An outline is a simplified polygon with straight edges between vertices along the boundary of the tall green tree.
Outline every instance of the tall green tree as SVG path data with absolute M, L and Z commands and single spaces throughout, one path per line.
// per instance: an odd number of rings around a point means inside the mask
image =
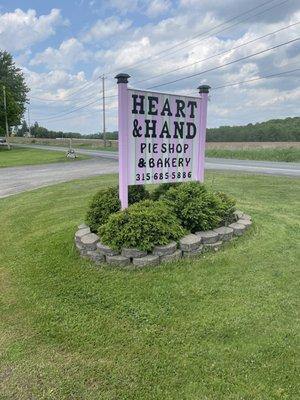
M 22 122 L 21 128 L 19 128 L 17 132 L 17 136 L 22 137 L 28 132 L 28 128 L 26 120 L 24 119 Z
M 0 51 L 0 135 L 5 135 L 5 117 L 3 93 L 3 86 L 5 86 L 6 91 L 7 113 L 8 125 L 11 126 L 19 125 L 20 123 L 26 108 L 27 96 L 29 89 L 26 85 L 24 75 L 21 69 L 16 66 L 11 54 L 6 51 Z

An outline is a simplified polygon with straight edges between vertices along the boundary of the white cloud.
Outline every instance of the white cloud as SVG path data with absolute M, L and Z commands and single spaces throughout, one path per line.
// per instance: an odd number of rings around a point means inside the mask
M 33 57 L 32 65 L 43 64 L 54 70 L 46 73 L 31 73 L 30 84 L 33 90 L 31 95 L 60 101 L 49 102 L 40 112 L 58 113 L 89 102 L 100 97 L 101 81 L 97 80 L 85 91 L 81 91 L 69 101 L 61 101 L 88 81 L 82 72 L 78 74 L 69 73 L 75 62 L 89 60 L 88 71 L 94 70 L 92 75 L 94 79 L 105 71 L 110 79 L 106 80 L 107 98 L 108 129 L 116 129 L 116 98 L 108 96 L 116 94 L 117 86 L 113 77 L 116 71 L 129 73 L 132 77 L 129 82 L 130 86 L 144 89 L 154 85 L 174 80 L 212 68 L 289 40 L 299 35 L 299 25 L 233 50 L 232 48 L 281 28 L 299 20 L 299 11 L 279 18 L 248 22 L 223 32 L 219 35 L 210 30 L 208 35 L 204 33 L 229 18 L 221 13 L 225 4 L 220 0 L 213 3 L 209 0 L 183 0 L 178 8 L 175 2 L 166 17 L 145 24 L 143 18 L 134 24 L 111 11 L 111 18 L 100 20 L 87 31 L 63 42 L 58 48 L 49 48 Z M 208 117 L 209 126 L 245 123 L 298 113 L 299 93 L 299 73 L 293 77 L 281 76 L 275 79 L 260 80 L 212 91 Z M 197 95 L 197 86 L 202 83 L 206 83 L 214 87 L 255 78 L 297 67 L 299 63 L 299 47 L 290 45 L 243 61 L 166 86 L 154 89 L 163 91 Z M 64 121 L 51 122 L 57 129 L 72 130 L 79 129 L 83 132 L 97 131 L 99 124 L 99 103 L 80 109 L 73 120 L 72 114 Z M 146 13 L 151 5 L 162 3 L 150 0 L 146 2 L 135 1 L 137 13 Z M 19 63 L 26 63 L 31 54 L 24 51 L 18 60 Z M 76 119 L 78 115 L 88 117 L 80 129 Z M 118 4 L 122 7 L 123 1 L 111 0 L 110 9 Z M 149 80 L 154 75 L 166 73 L 166 75 Z M 232 51 L 216 57 L 214 55 L 228 50 Z M 156 12 L 154 7 L 148 16 L 154 16 Z M 103 39 L 109 39 L 103 47 Z M 183 11 L 183 3 L 187 4 Z M 196 7 L 191 6 L 192 1 Z M 171 47 L 170 51 L 164 51 Z
M 49 14 L 45 15 L 37 16 L 35 10 L 30 9 L 26 12 L 20 9 L 17 9 L 13 12 L 0 14 L 0 48 L 10 51 L 17 51 L 26 49 L 36 43 L 43 41 L 55 33 L 56 26 L 67 24 L 67 20 L 62 18 L 60 10 L 56 9 L 52 9 Z
M 164 13 L 170 9 L 172 4 L 170 0 L 151 0 L 149 4 L 146 9 L 146 14 L 151 17 L 155 17 L 159 15 Z
M 112 16 L 104 20 L 99 20 L 92 26 L 90 30 L 83 34 L 82 40 L 85 42 L 90 42 L 100 40 L 125 31 L 131 26 L 132 22 L 128 19 L 122 20 L 116 17 Z
M 59 99 L 64 100 L 69 93 L 78 88 L 83 86 L 88 82 L 83 71 L 81 71 L 75 74 L 71 74 L 65 71 L 57 69 L 48 72 L 38 73 L 27 68 L 22 67 L 24 72 L 26 81 L 28 85 L 31 89 L 30 95 L 47 99 Z
M 70 38 L 70 39 L 63 41 L 60 45 L 58 49 L 56 49 L 49 47 L 41 53 L 36 54 L 36 56 L 31 60 L 30 65 L 34 65 L 43 64 L 50 68 L 68 69 L 72 69 L 77 62 L 82 61 L 87 61 L 90 55 L 90 53 L 85 49 L 83 45 L 78 39 L 74 38 Z

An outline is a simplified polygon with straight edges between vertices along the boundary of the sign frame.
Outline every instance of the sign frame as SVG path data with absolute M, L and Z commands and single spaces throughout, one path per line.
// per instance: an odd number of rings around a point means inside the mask
M 119 196 L 121 204 L 121 208 L 124 209 L 128 207 L 129 166 L 129 149 L 130 135 L 129 119 L 128 115 L 130 98 L 129 93 L 136 92 L 155 94 L 158 96 L 171 96 L 175 98 L 176 94 L 144 91 L 137 89 L 128 88 L 127 86 L 130 75 L 123 73 L 121 73 L 116 76 L 118 87 L 118 131 L 119 171 Z M 178 97 L 190 98 L 196 100 L 199 106 L 197 123 L 198 149 L 196 147 L 197 161 L 196 168 L 194 172 L 194 180 L 204 182 L 205 143 L 206 141 L 206 129 L 207 111 L 208 95 L 210 86 L 206 85 L 202 85 L 198 87 L 200 96 L 197 98 L 190 96 L 178 95 Z M 146 183 L 153 183 L 151 182 L 143 182 Z M 172 180 L 175 182 L 178 180 Z

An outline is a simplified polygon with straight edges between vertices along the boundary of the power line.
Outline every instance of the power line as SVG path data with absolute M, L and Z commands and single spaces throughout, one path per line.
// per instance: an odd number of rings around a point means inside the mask
M 135 82 L 133 83 L 137 84 L 150 80 L 163 76 L 168 75 L 174 72 L 193 66 L 201 62 L 203 62 L 224 54 L 229 53 L 232 51 L 254 42 L 275 34 L 282 31 L 294 26 L 300 24 L 300 22 L 295 22 L 297 23 L 291 24 L 289 25 L 269 33 L 236 46 L 229 49 L 205 58 L 197 61 L 190 64 L 185 65 L 181 67 L 176 68 L 160 74 L 154 75 L 152 77 Z
M 96 100 L 96 96 L 97 98 L 102 92 L 101 90 L 100 93 L 92 93 L 88 96 L 80 99 L 80 101 L 78 102 L 75 100 L 69 100 L 69 104 L 60 105 L 65 107 L 69 107 L 73 108 L 74 106 L 77 107 L 85 104 L 86 101 L 95 100 Z M 51 105 L 53 105 L 55 106 L 56 104 L 51 103 Z M 35 107 L 38 107 L 36 104 Z
M 300 67 L 296 69 L 290 70 L 279 73 L 275 73 L 273 74 L 267 75 L 260 77 L 246 80 L 223 85 L 212 87 L 211 90 L 217 90 L 219 89 L 237 85 L 250 82 L 276 77 L 291 73 L 293 72 L 300 71 Z
M 62 113 L 55 114 L 45 118 L 41 118 L 41 120 L 50 120 L 54 118 L 55 120 L 55 116 L 60 117 L 64 116 L 77 111 L 81 109 L 85 108 L 98 102 L 99 102 L 99 99 L 96 100 L 85 105 L 81 107 L 78 107 L 70 111 L 69 111 Z
M 226 83 L 223 85 L 216 86 L 211 88 L 210 90 L 212 91 L 225 88 L 234 86 L 242 84 L 265 79 L 273 78 L 284 75 L 299 71 L 300 71 L 300 68 L 296 68 L 296 69 L 275 73 L 268 75 L 260 76 L 262 77 L 253 78 L 241 81 L 230 83 Z M 194 92 L 196 91 L 190 93 L 187 95 L 195 95 L 199 92 Z
M 183 44 L 191 41 L 226 24 L 265 5 L 276 0 L 272 0 L 263 3 L 222 23 L 207 31 L 198 34 L 192 38 L 181 42 L 169 48 L 159 52 L 137 63 L 131 65 L 131 69 L 136 65 L 163 54 Z M 169 82 L 153 86 L 147 89 L 163 86 L 196 76 L 208 72 L 221 68 L 234 63 L 274 49 L 276 48 L 300 39 L 299 38 L 267 49 L 233 61 L 220 66 L 216 67 L 188 76 Z M 98 99 L 91 102 L 67 111 L 54 114 L 41 120 L 47 120 L 58 119 L 64 116 L 86 108 L 98 101 Z M 282 28 L 269 34 L 232 48 L 231 49 L 198 61 L 192 64 L 193 65 L 206 60 L 231 51 L 243 46 L 280 31 L 294 25 L 298 24 L 299 22 L 286 27 Z M 248 19 L 264 13 L 275 7 L 277 7 L 285 3 L 290 0 L 285 0 L 266 9 L 259 13 L 250 16 L 217 32 L 214 33 L 214 35 L 232 27 Z M 88 82 L 79 89 L 66 96 L 67 97 L 71 97 L 77 93 L 82 92 L 95 83 L 102 76 L 98 76 L 93 82 Z M 189 66 L 180 67 L 174 70 L 151 77 L 142 81 L 138 81 L 137 83 L 143 82 L 160 76 L 167 75 L 171 73 Z M 59 100 L 35 98 L 38 100 L 45 101 L 71 101 L 68 99 L 63 99 Z M 106 98 L 117 98 L 116 94 L 111 96 L 107 96 Z M 200 39 L 203 40 L 212 35 Z M 183 50 L 183 48 L 176 50 L 177 51 Z M 111 91 L 115 89 L 110 89 L 107 91 Z M 189 47 L 191 44 L 189 46 L 185 46 L 184 48 Z
M 222 23 L 217 25 L 209 30 L 199 33 L 190 39 L 187 39 L 177 44 L 155 54 L 128 66 L 124 68 L 132 69 L 136 65 L 143 63 L 158 56 L 183 44 L 191 41 L 198 37 L 206 34 L 213 31 L 218 28 L 225 25 L 234 20 L 240 17 L 266 5 L 275 1 L 276 0 L 270 0 L 261 4 L 235 16 Z M 201 39 L 201 41 L 219 33 L 223 32 L 249 19 L 263 14 L 274 8 L 279 6 L 289 1 L 290 0 L 285 0 L 268 8 L 260 12 L 250 16 L 240 21 L 214 33 L 211 35 L 206 36 Z M 97 80 L 101 78 L 99 75 L 93 82 L 89 82 L 84 85 L 78 90 L 66 96 L 67 97 L 71 97 L 76 94 L 84 90 L 89 86 L 94 84 Z M 191 46 L 189 45 L 177 50 L 170 54 L 173 54 L 185 48 Z M 50 99 L 48 100 L 39 98 L 39 100 L 52 101 L 56 100 Z M 69 101 L 69 99 L 61 99 L 60 101 Z M 113 90 L 112 88 L 107 91 Z M 138 84 L 143 81 L 139 81 Z M 149 78 L 147 79 L 153 79 Z
M 50 102 L 60 102 L 62 101 L 69 102 L 72 100 L 66 99 L 48 99 L 32 96 L 30 96 L 30 99 L 41 101 Z
M 77 110 L 76 116 L 77 118 L 77 113 L 80 114 L 83 112 L 87 112 L 88 113 L 81 116 L 96 116 L 97 113 L 102 110 L 101 105 L 100 106 L 99 110 L 95 111 L 85 109 Z M 56 117 L 48 121 L 45 121 L 45 123 L 49 122 L 57 122 L 67 120 L 75 117 L 73 116 L 75 115 L 68 115 L 70 116 L 62 117 Z M 118 108 L 116 107 L 111 107 L 113 108 L 109 108 L 108 111 L 114 110 Z M 43 121 L 43 119 L 38 119 L 38 121 Z
M 187 79 L 204 74 L 205 73 L 213 71 L 227 66 L 243 60 L 248 59 L 257 55 L 262 54 L 275 49 L 292 43 L 298 41 L 300 37 L 299 37 L 292 40 L 276 45 L 272 47 L 252 54 L 235 60 L 229 62 L 216 67 L 210 68 L 206 70 L 190 75 L 171 81 L 156 85 L 152 86 L 146 89 L 153 89 L 159 87 L 168 85 Z
M 65 101 L 67 102 L 72 101 L 68 98 L 71 97 L 75 94 L 84 91 L 92 85 L 94 85 L 97 80 L 101 78 L 101 76 L 99 76 L 91 82 L 87 82 L 81 87 L 76 89 L 78 89 L 65 96 L 67 98 L 61 99 L 49 99 L 32 96 L 30 96 L 31 99 L 48 102 L 56 102 Z
M 91 82 L 87 82 L 84 86 L 73 92 L 70 92 L 72 93 L 65 96 L 66 97 L 68 98 L 71 97 L 76 94 L 85 90 L 90 86 L 95 84 L 96 81 L 102 77 L 100 76 L 99 76 Z
M 41 118 L 39 119 L 42 120 L 50 120 L 62 117 L 64 116 L 85 108 L 98 102 L 100 102 L 100 98 L 97 98 L 97 99 L 91 102 L 75 108 L 65 112 L 54 114 L 50 115 L 49 117 Z M 118 96 L 116 95 L 112 96 L 106 96 L 106 99 L 116 97 Z
M 58 98 L 54 99 L 53 98 L 51 99 L 38 97 L 32 96 L 30 96 L 30 99 L 36 100 L 44 102 L 68 102 L 75 101 L 72 99 L 62 99 Z M 86 98 L 84 98 L 84 99 L 88 98 L 88 96 L 89 98 L 91 93 L 90 92 Z M 99 91 L 95 92 L 95 93 L 99 93 L 97 92 Z
M 212 28 L 206 31 L 199 33 L 190 39 L 185 40 L 169 48 L 159 52 L 147 58 L 136 63 L 130 65 L 125 68 L 132 68 L 136 65 L 144 62 L 179 46 L 207 33 L 211 32 L 216 29 L 222 26 L 227 24 L 232 21 L 255 10 L 275 1 L 276 0 L 270 0 L 250 9 L 231 18 L 223 23 L 219 24 Z M 285 0 L 282 2 L 274 5 L 266 9 L 259 13 L 250 16 L 244 19 L 217 32 L 212 35 L 206 36 L 200 40 L 203 40 L 214 35 L 222 32 L 248 19 L 256 16 L 261 15 L 266 12 L 275 7 L 277 7 L 285 3 L 290 0 Z M 92 85 L 99 79 L 101 78 L 101 74 L 92 82 L 88 82 L 80 88 L 69 94 L 65 97 L 71 97 L 76 94 L 85 90 Z M 57 100 L 51 99 L 46 99 L 36 98 L 37 100 L 46 101 L 55 101 Z M 69 101 L 69 99 L 58 99 L 57 101 Z M 181 50 L 184 48 L 176 50 L 176 52 Z M 107 91 L 111 91 L 115 89 L 110 89 Z M 109 96 L 112 97 L 117 97 L 115 96 Z M 136 83 L 143 82 L 140 81 Z M 185 48 L 189 46 L 185 46 Z M 147 79 L 143 81 L 149 80 Z
M 245 21 L 254 17 L 259 16 L 267 12 L 272 9 L 281 5 L 291 0 L 285 0 L 281 2 L 272 6 L 267 9 L 255 14 L 241 20 L 229 26 L 210 35 L 205 36 L 200 40 L 197 41 L 198 43 L 217 34 L 229 29 Z M 194 38 L 181 42 L 173 46 L 162 51 L 137 62 L 124 67 L 124 69 L 131 69 L 136 66 L 149 60 L 153 61 L 153 58 L 157 57 L 155 61 L 164 57 L 163 53 L 168 52 L 169 50 L 179 46 L 183 43 L 186 43 L 187 41 L 194 40 Z M 200 33 L 196 36 L 201 36 L 214 30 L 221 26 L 228 24 L 231 21 L 240 17 L 241 16 L 251 12 L 265 5 L 274 1 L 274 0 L 269 1 L 265 2 L 260 5 L 255 7 L 228 20 L 223 23 L 216 26 L 204 32 Z M 186 48 L 194 45 L 193 43 L 188 45 L 176 50 L 176 51 L 166 55 L 168 56 L 174 54 Z M 158 57 L 157 56 L 162 54 L 162 56 Z M 112 72 L 117 72 L 116 70 Z

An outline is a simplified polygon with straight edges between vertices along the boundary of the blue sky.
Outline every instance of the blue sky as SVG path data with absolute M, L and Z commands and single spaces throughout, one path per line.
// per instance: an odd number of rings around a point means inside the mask
M 252 79 L 251 82 L 212 91 L 208 115 L 208 126 L 233 125 L 299 115 L 300 97 L 300 73 L 296 71 L 270 79 L 257 79 L 267 75 L 286 72 L 300 67 L 300 41 L 224 67 L 220 67 L 225 63 L 265 50 L 275 45 L 300 37 L 300 4 L 298 0 L 254 0 L 250 3 L 245 0 L 134 0 L 128 1 L 116 0 L 104 1 L 90 0 L 60 1 L 0 0 L 0 48 L 11 52 L 19 66 L 23 69 L 30 89 L 30 112 L 32 121 L 36 120 L 42 125 L 52 129 L 85 133 L 94 133 L 101 130 L 101 75 L 106 74 L 108 130 L 117 129 L 116 84 L 113 78 L 116 72 L 127 72 L 132 76 L 130 86 L 144 89 L 154 85 L 158 85 L 219 66 L 216 70 L 155 89 L 163 91 L 191 94 L 199 84 L 206 83 L 216 87 Z M 270 34 L 278 30 L 278 34 Z

